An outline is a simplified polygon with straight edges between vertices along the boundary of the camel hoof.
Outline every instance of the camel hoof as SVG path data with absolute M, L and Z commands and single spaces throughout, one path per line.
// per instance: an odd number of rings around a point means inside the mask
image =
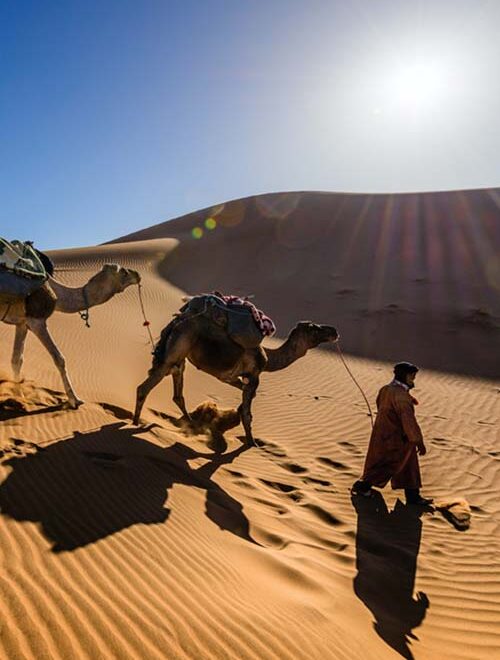
M 69 400 L 69 407 L 72 409 L 78 409 L 80 405 L 83 405 L 84 401 L 79 399 L 75 399 L 73 400 Z

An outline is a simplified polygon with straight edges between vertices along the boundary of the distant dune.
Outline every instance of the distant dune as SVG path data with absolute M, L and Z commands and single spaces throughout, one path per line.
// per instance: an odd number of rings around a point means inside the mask
M 203 210 L 118 238 L 117 242 L 165 237 L 177 238 L 180 243 L 172 258 L 160 266 L 160 273 L 173 284 L 191 293 L 214 290 L 255 295 L 255 302 L 277 321 L 279 335 L 284 337 L 299 318 L 333 323 L 341 330 L 343 349 L 356 355 L 383 360 L 409 359 L 427 368 L 494 378 L 500 376 L 500 351 L 497 346 L 500 333 L 500 189 L 411 194 L 353 194 L 310 192 L 278 193 L 245 198 Z M 192 230 L 198 227 L 203 231 L 202 238 L 193 238 Z M 206 229 L 207 218 L 215 219 L 215 229 Z
M 197 410 L 197 427 L 180 420 L 169 379 L 159 384 L 146 402 L 141 426 L 131 425 L 136 388 L 151 366 L 151 349 L 135 286 L 90 311 L 90 328 L 76 315 L 55 314 L 47 325 L 62 351 L 77 394 L 86 402 L 77 410 L 66 410 L 60 377 L 44 349 L 31 335 L 27 340 L 23 383 L 13 383 L 9 371 L 14 329 L 0 324 L 0 658 L 12 660 L 392 660 L 487 660 L 500 657 L 500 393 L 499 374 L 500 190 L 414 195 L 355 195 L 320 193 L 282 193 L 234 201 L 137 232 L 111 244 L 52 252 L 59 281 L 79 287 L 105 263 L 114 262 L 140 271 L 145 311 L 155 339 L 189 293 L 212 290 L 255 295 L 255 302 L 278 323 L 278 337 L 264 342 L 275 348 L 299 318 L 331 323 L 340 329 L 348 363 L 374 410 L 377 390 L 392 378 L 392 361 L 407 358 L 423 367 L 416 380 L 417 413 L 429 452 L 421 461 L 425 493 L 443 503 L 443 514 L 403 505 L 400 491 L 385 490 L 373 498 L 351 497 L 350 487 L 361 472 L 371 427 L 365 403 L 335 351 L 317 348 L 284 370 L 263 374 L 253 408 L 257 447 L 243 444 L 241 425 L 226 431 L 218 424 L 228 449 L 217 454 L 210 421 L 218 409 L 235 410 L 241 393 L 188 365 L 184 376 L 187 409 Z M 466 514 L 469 530 L 456 517 Z

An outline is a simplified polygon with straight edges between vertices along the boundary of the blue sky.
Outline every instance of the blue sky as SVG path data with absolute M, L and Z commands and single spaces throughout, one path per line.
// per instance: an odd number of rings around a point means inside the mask
M 296 0 L 85 0 L 4 0 L 0 6 L 0 234 L 8 238 L 33 239 L 42 249 L 94 244 L 213 204 L 253 194 L 289 190 L 381 192 L 500 186 L 500 48 L 497 30 L 500 20 L 500 4 L 494 0 L 372 1 Z

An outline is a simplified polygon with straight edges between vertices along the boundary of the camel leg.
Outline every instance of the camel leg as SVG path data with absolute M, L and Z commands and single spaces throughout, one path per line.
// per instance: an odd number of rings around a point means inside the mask
M 183 384 L 183 374 L 185 363 L 185 359 L 189 351 L 189 341 L 176 327 L 172 321 L 162 332 L 160 342 L 167 342 L 161 346 L 161 359 L 156 352 L 153 361 L 153 365 L 149 372 L 148 378 L 137 387 L 136 405 L 134 414 L 133 423 L 137 425 L 140 420 L 140 415 L 145 401 L 150 392 L 165 376 L 172 374 L 174 381 L 174 401 L 186 416 L 187 413 L 182 392 Z
M 26 324 L 16 324 L 15 334 L 15 338 L 11 364 L 14 378 L 17 383 L 20 379 L 20 375 L 23 362 L 23 356 L 25 341 L 27 336 L 28 328 Z
M 173 400 L 186 418 L 190 419 L 190 415 L 187 411 L 183 394 L 183 378 L 185 367 L 185 360 L 182 360 L 181 362 L 171 369 L 171 374 L 173 378 L 173 388 L 174 386 Z
M 256 376 L 245 376 L 243 388 L 243 399 L 240 408 L 241 418 L 244 429 L 247 442 L 255 445 L 251 429 L 252 416 L 251 411 L 251 403 L 256 393 L 257 388 L 259 384 L 259 378 Z
M 136 405 L 133 420 L 133 424 L 138 425 L 140 422 L 140 417 L 143 406 L 147 397 L 152 389 L 157 386 L 162 379 L 167 375 L 167 371 L 162 367 L 158 367 L 150 370 L 148 377 L 137 387 L 136 396 Z
M 31 318 L 27 320 L 27 326 L 37 337 L 50 354 L 61 376 L 66 394 L 68 398 L 69 403 L 72 408 L 77 408 L 82 402 L 75 393 L 66 370 L 65 359 L 54 342 L 47 327 L 45 319 L 33 319 Z

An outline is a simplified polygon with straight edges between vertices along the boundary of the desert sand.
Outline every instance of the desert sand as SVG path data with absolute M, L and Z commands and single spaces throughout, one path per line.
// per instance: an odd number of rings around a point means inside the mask
M 500 190 L 400 195 L 356 195 L 321 193 L 282 193 L 234 201 L 145 229 L 106 245 L 51 252 L 60 282 L 80 286 L 105 263 L 114 262 L 141 272 L 145 310 L 155 339 L 188 294 L 214 290 L 255 296 L 254 302 L 275 320 L 279 332 L 264 345 L 277 347 L 297 320 L 308 319 L 337 326 L 346 361 L 373 406 L 378 389 L 391 379 L 392 362 L 405 358 L 420 365 L 416 388 L 417 414 L 429 451 L 421 460 L 425 494 L 470 514 L 470 527 L 461 530 L 446 513 L 405 506 L 390 486 L 372 499 L 351 498 L 350 485 L 360 474 L 371 428 L 366 405 L 333 347 L 316 348 L 282 372 L 264 374 L 253 408 L 257 448 L 243 444 L 241 425 L 225 433 L 226 452 L 215 453 L 208 434 L 195 435 L 179 423 L 170 380 L 163 381 L 147 399 L 141 427 L 131 423 L 136 388 L 151 365 L 151 350 L 135 286 L 90 311 L 90 329 L 76 315 L 54 314 L 48 325 L 64 355 L 76 391 L 85 402 L 78 410 L 66 410 L 59 374 L 35 338 L 28 337 L 22 384 L 13 384 L 9 368 L 13 329 L 0 323 L 0 392 L 0 657 L 12 659 L 124 658 L 353 659 L 417 658 L 475 659 L 500 657 L 500 194 Z M 184 382 L 188 410 L 210 401 L 223 410 L 238 406 L 239 392 L 188 365 Z

